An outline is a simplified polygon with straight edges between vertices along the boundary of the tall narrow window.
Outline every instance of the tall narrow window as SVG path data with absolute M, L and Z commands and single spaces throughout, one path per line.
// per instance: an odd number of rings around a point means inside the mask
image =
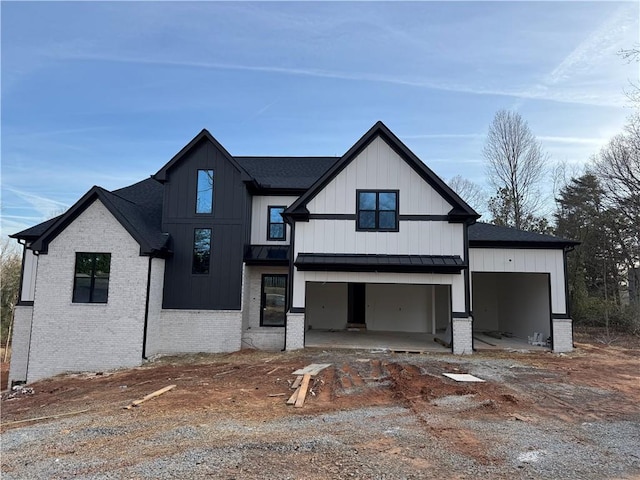
M 261 300 L 261 326 L 284 326 L 285 322 L 286 295 L 287 285 L 287 274 L 264 274 L 262 277 Z
M 282 214 L 286 207 L 280 206 L 268 206 L 268 240 L 285 240 L 286 235 L 285 233 L 286 231 L 284 221 Z
M 370 231 L 398 231 L 398 191 L 357 191 L 357 230 Z
M 72 303 L 107 303 L 108 295 L 110 268 L 110 254 L 106 253 L 76 253 L 75 274 Z
M 196 210 L 196 214 L 211 214 L 213 209 L 214 189 L 214 174 L 213 170 L 198 170 L 197 175 L 197 187 Z
M 211 243 L 212 232 L 210 228 L 196 228 L 194 231 L 194 244 L 193 251 L 192 274 L 208 274 L 210 269 Z

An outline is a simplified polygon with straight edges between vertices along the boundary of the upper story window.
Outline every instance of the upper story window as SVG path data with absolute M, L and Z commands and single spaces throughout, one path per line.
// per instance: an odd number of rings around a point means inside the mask
M 398 191 L 371 191 L 357 190 L 357 230 L 366 231 L 398 231 Z
M 211 246 L 212 230 L 209 228 L 196 228 L 194 231 L 194 243 L 193 250 L 192 273 L 195 274 L 208 274 L 210 268 Z
M 196 209 L 196 214 L 211 214 L 213 209 L 214 189 L 214 174 L 213 170 L 197 170 L 197 186 Z
M 286 207 L 282 206 L 268 206 L 268 221 L 267 232 L 268 240 L 286 240 L 286 232 L 284 220 L 282 215 Z
M 72 303 L 107 303 L 109 286 L 110 264 L 110 259 L 111 255 L 108 253 L 76 253 L 75 272 Z

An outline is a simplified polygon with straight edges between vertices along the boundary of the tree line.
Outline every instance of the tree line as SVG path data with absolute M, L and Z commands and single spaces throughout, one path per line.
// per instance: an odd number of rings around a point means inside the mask
M 504 110 L 497 112 L 490 126 L 483 151 L 489 183 L 494 193 L 488 198 L 477 185 L 460 177 L 451 178 L 450 185 L 465 198 L 465 193 L 474 207 L 488 211 L 490 223 L 536 232 L 555 235 L 581 242 L 568 256 L 567 270 L 573 320 L 578 324 L 620 329 L 640 335 L 640 111 L 636 110 L 629 118 L 622 132 L 614 137 L 593 157 L 583 170 L 566 179 L 551 170 L 548 156 L 520 114 Z M 555 178 L 555 210 L 551 215 L 542 213 L 544 209 L 543 185 L 550 178 Z

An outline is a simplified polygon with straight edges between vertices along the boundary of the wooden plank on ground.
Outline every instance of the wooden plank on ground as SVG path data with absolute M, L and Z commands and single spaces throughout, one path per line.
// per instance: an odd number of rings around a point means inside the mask
M 311 364 L 303 368 L 297 370 L 292 373 L 294 375 L 300 375 L 309 374 L 313 376 L 317 375 L 321 371 L 332 365 L 330 364 Z
M 276 367 L 268 372 L 267 371 L 267 375 L 270 375 L 282 367 L 279 366 L 277 367 Z
M 145 396 L 142 399 L 136 400 L 129 405 L 124 407 L 126 409 L 131 409 L 151 399 L 161 395 L 172 389 L 176 387 L 175 383 L 174 385 L 170 385 Z
M 303 375 L 299 375 L 293 383 L 291 387 L 293 389 L 297 389 L 300 385 L 303 379 Z
M 291 405 L 295 404 L 300 391 L 300 386 L 298 386 L 294 392 L 287 401 L 286 403 L 287 405 Z
M 304 374 L 302 383 L 300 387 L 300 391 L 298 395 L 294 406 L 298 408 L 302 407 L 304 403 L 307 393 L 311 377 L 311 374 Z

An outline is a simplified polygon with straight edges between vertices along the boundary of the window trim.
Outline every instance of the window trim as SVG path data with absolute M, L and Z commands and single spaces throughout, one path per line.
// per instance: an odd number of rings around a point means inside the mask
M 193 230 L 191 256 L 191 275 L 199 277 L 210 275 L 211 271 L 212 250 L 213 236 L 213 229 L 210 227 L 195 227 Z M 194 272 L 195 263 L 196 243 L 196 230 L 209 230 L 209 261 L 206 272 Z
M 399 198 L 400 200 L 399 190 L 387 190 L 357 189 L 356 192 L 356 231 L 365 232 L 399 232 Z M 381 211 L 386 212 L 390 212 L 393 210 L 379 210 L 379 195 L 382 193 L 395 193 L 396 197 L 395 214 L 395 228 L 379 228 L 379 215 Z M 371 211 L 375 212 L 375 220 L 376 226 L 373 228 L 361 228 L 359 223 L 360 217 L 360 193 L 374 193 L 376 196 L 376 210 L 364 210 L 367 211 Z
M 213 168 L 198 168 L 196 171 L 196 177 L 195 200 L 194 213 L 198 216 L 213 215 L 214 211 L 214 204 L 215 182 L 215 173 Z M 211 173 L 211 207 L 209 211 L 203 212 L 198 212 L 199 188 L 199 182 L 200 172 L 208 172 L 209 170 Z
M 288 291 L 288 274 L 272 273 L 263 273 L 261 276 L 260 299 L 260 327 L 271 328 L 282 328 L 286 326 L 286 317 L 287 311 L 286 311 Z M 274 325 L 264 324 L 264 310 L 266 297 L 266 293 L 264 292 L 265 278 L 268 277 L 285 277 L 284 298 L 284 304 L 283 308 L 284 312 L 284 316 L 282 325 Z
M 111 278 L 111 253 L 103 252 L 75 252 L 74 277 L 72 293 L 72 304 L 107 304 L 109 297 L 109 286 Z M 78 276 L 77 272 L 78 260 L 79 255 L 92 255 L 91 278 L 89 289 L 89 300 L 85 302 L 76 300 L 76 289 Z M 106 293 L 106 299 L 103 301 L 96 301 L 93 299 L 95 291 L 96 267 L 96 260 L 98 255 L 106 255 L 109 259 L 109 270 Z
M 269 205 L 267 211 L 267 241 L 286 241 L 286 224 L 282 216 L 282 222 L 275 222 L 271 222 L 271 209 L 280 208 L 284 210 L 288 207 L 280 205 Z M 277 225 L 279 224 L 282 223 L 283 227 L 283 238 L 275 238 L 271 236 L 271 225 Z

